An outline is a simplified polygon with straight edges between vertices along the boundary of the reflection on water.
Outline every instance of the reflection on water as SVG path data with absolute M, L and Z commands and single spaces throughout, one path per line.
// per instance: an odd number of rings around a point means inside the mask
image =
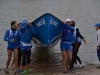
M 55 66 L 59 66 L 57 65 L 61 66 L 58 64 L 61 64 L 61 54 L 59 53 L 55 53 L 53 48 L 45 47 L 35 47 L 34 50 L 31 51 L 33 51 L 31 57 L 31 66 L 29 67 L 33 68 L 33 67 L 37 69 L 37 68 L 41 69 L 42 68 L 50 68 Z
M 46 13 L 50 13 L 57 17 L 63 21 L 65 21 L 66 18 L 70 18 L 76 22 L 76 26 L 80 29 L 80 31 L 82 34 L 86 39 L 88 43 L 89 43 L 87 47 L 81 46 L 79 53 L 79 55 L 83 62 L 87 62 L 90 63 L 90 62 L 94 63 L 98 63 L 98 59 L 97 59 L 95 47 L 96 47 L 96 32 L 93 25 L 98 22 L 100 22 L 100 0 L 0 0 L 0 45 L 0 67 L 5 67 L 5 63 L 7 58 L 7 49 L 6 51 L 7 46 L 7 42 L 4 42 L 3 38 L 5 31 L 6 30 L 10 27 L 10 23 L 12 20 L 16 20 L 19 24 L 22 20 L 22 19 L 26 19 L 30 21 L 32 21 L 39 17 L 40 16 Z M 43 62 L 47 63 L 47 62 L 51 64 L 57 64 L 61 63 L 61 54 L 60 49 L 59 47 L 60 43 L 53 48 L 49 48 L 37 47 L 33 49 L 32 58 L 34 64 L 38 62 L 45 63 Z M 93 57 L 92 58 L 92 59 L 89 58 Z
M 61 59 L 61 54 L 59 53 L 54 53 L 54 49 L 53 48 L 45 47 L 35 47 L 33 52 L 32 55 L 32 61 L 37 62 L 35 63 L 39 62 L 42 63 L 40 62 L 45 63 L 45 62 L 48 63 L 54 63 L 52 64 L 56 63 L 60 63 L 61 62 L 60 57 Z

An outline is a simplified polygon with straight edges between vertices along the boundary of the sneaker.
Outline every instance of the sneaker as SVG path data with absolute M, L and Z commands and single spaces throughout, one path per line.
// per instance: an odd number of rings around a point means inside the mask
M 27 69 L 21 73 L 23 74 L 21 75 L 28 74 L 29 73 L 29 69 Z
M 84 65 L 82 63 L 81 66 L 80 64 L 78 68 L 84 68 Z
M 27 75 L 29 73 L 29 69 L 27 67 L 26 71 Z
M 100 66 L 97 66 L 99 67 L 95 67 L 98 69 L 100 69 Z
M 24 75 L 26 74 L 26 71 L 25 71 L 20 74 Z
M 78 68 L 78 65 L 74 65 L 74 68 Z
M 19 70 L 16 70 L 17 73 L 19 73 Z
M 16 70 L 17 73 L 23 72 L 20 70 Z

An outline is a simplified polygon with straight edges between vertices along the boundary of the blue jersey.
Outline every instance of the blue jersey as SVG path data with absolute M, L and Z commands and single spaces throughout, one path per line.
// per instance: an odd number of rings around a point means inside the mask
M 67 42 L 71 43 L 72 42 L 72 38 L 74 33 L 74 28 L 67 24 L 64 24 L 60 31 L 62 33 L 62 37 L 61 42 Z
M 25 49 L 29 50 L 28 49 L 30 50 L 32 46 L 31 43 L 32 35 L 37 33 L 34 27 L 32 25 L 32 27 L 26 24 L 22 24 L 20 28 L 21 35 L 20 38 L 20 46 L 21 50 L 27 50 Z
M 4 41 L 7 41 L 8 43 L 8 48 L 14 48 L 12 49 L 18 48 L 19 43 L 17 42 L 19 42 L 19 38 L 17 30 L 15 31 L 14 31 L 10 29 L 8 30 L 7 30 L 4 37 Z M 14 39 L 14 42 L 11 42 L 12 39 Z

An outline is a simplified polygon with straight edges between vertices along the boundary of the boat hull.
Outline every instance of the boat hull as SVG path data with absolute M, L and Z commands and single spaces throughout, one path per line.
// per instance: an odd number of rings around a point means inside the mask
M 37 34 L 33 35 L 33 40 L 34 40 L 36 44 L 41 45 L 47 45 L 47 46 L 55 44 L 60 40 L 61 34 L 60 32 L 59 34 L 59 31 L 63 24 L 62 21 L 61 21 L 57 18 L 51 14 L 47 13 L 43 15 L 38 18 L 34 21 L 33 20 L 32 24 L 36 30 L 37 32 Z

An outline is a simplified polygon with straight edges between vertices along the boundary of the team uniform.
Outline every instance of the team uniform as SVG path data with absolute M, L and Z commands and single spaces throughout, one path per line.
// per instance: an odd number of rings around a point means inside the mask
M 32 34 L 36 34 L 37 33 L 33 26 L 32 27 L 27 24 L 26 21 L 23 21 L 23 22 L 20 28 L 21 35 L 20 38 L 20 47 L 22 54 L 22 66 L 26 66 L 26 57 L 27 59 L 27 63 L 30 63 L 31 50 L 32 46 L 31 42 L 32 36 Z
M 60 31 L 61 34 L 62 32 L 62 36 L 60 45 L 61 51 L 72 51 L 73 50 L 72 43 L 72 39 L 74 31 L 74 28 L 67 24 L 64 24 Z
M 17 35 L 19 35 L 17 30 L 10 28 L 12 29 L 8 29 L 5 34 L 4 38 L 5 39 L 3 40 L 8 42 L 7 50 L 13 50 L 18 48 L 18 43 L 19 45 L 18 41 L 19 43 L 19 36 Z M 14 42 L 11 42 L 12 39 L 14 39 Z

